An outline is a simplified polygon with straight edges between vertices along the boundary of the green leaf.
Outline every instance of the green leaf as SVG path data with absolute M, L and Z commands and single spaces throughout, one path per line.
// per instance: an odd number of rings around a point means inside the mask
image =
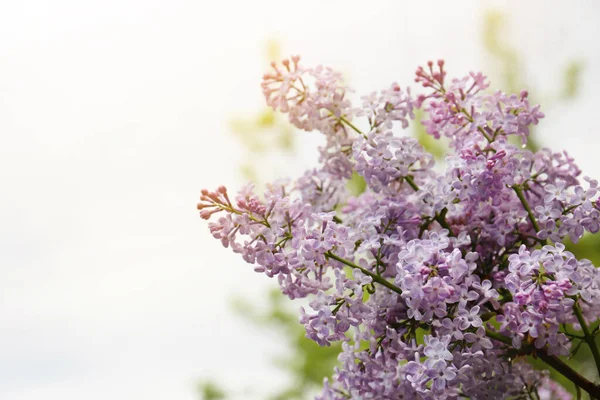
M 357 196 L 365 192 L 367 186 L 366 182 L 363 177 L 359 175 L 354 171 L 352 175 L 347 184 L 347 188 L 353 196 Z
M 590 260 L 596 266 L 600 265 L 600 252 L 597 250 L 600 249 L 600 235 L 596 235 L 586 234 L 576 244 L 571 242 L 566 237 L 563 242 L 566 246 L 567 250 L 571 252 L 579 259 L 585 258 Z
M 566 99 L 571 99 L 577 96 L 579 92 L 581 78 L 581 74 L 583 69 L 583 63 L 579 61 L 571 61 L 567 66 L 564 71 L 564 85 L 561 98 Z
M 583 343 L 583 341 L 580 341 L 576 347 L 572 351 L 569 357 L 569 359 L 574 358 L 577 353 L 581 347 Z
M 516 93 L 522 89 L 520 79 L 522 75 L 520 67 L 520 62 L 518 54 L 514 47 L 504 42 L 502 39 L 507 37 L 505 26 L 506 16 L 504 12 L 491 10 L 485 13 L 483 28 L 483 43 L 486 51 L 495 58 L 495 63 L 503 78 L 505 91 L 512 93 Z
M 447 146 L 445 142 L 444 144 L 445 139 L 436 139 L 432 136 L 428 134 L 426 130 L 421 121 L 424 117 L 424 113 L 421 109 L 415 110 L 415 119 L 412 125 L 413 127 L 413 132 L 414 136 L 424 148 L 428 152 L 432 154 L 436 159 L 441 159 L 447 152 Z
M 207 381 L 203 381 L 198 386 L 198 392 L 199 390 L 201 400 L 222 400 L 226 398 L 225 392 L 220 388 L 213 382 Z

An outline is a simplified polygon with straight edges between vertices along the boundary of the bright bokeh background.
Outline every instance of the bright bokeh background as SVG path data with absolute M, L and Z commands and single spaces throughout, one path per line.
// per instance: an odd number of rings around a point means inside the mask
M 244 399 L 263 398 L 270 388 L 281 386 L 286 377 L 269 363 L 269 357 L 285 350 L 276 337 L 232 315 L 229 299 L 240 295 L 252 302 L 264 301 L 263 292 L 273 284 L 213 240 L 194 209 L 201 188 L 226 184 L 234 189 L 242 184 L 238 163 L 245 151 L 228 131 L 230 117 L 254 113 L 262 107 L 259 80 L 265 67 L 264 43 L 275 38 L 286 52 L 303 55 L 306 64 L 327 64 L 343 71 L 358 95 L 385 87 L 392 81 L 411 84 L 414 69 L 429 59 L 445 58 L 451 74 L 495 69 L 482 47 L 483 14 L 492 7 L 508 14 L 506 40 L 522 54 L 526 81 L 549 98 L 537 139 L 556 149 L 567 148 L 588 174 L 599 177 L 597 111 L 600 99 L 599 3 L 591 1 L 475 1 L 454 2 L 317 0 L 297 1 L 167 1 L 137 0 L 61 1 L 4 1 L 0 7 L 0 397 L 7 400 L 196 399 L 195 385 L 199 377 L 214 378 Z M 264 178 L 298 174 L 316 160 L 317 133 L 299 134 L 297 154 L 288 160 L 267 156 L 255 167 Z M 584 63 L 580 96 L 569 102 L 556 102 L 565 65 L 574 58 Z

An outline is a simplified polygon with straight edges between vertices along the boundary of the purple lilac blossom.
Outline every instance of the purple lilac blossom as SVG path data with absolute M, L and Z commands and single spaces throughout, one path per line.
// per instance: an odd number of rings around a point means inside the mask
M 425 90 L 414 98 L 410 89 L 392 83 L 391 88 L 362 97 L 361 107 L 353 107 L 341 75 L 330 68 L 301 66 L 299 57 L 290 58 L 264 76 L 262 88 L 269 106 L 288 115 L 291 123 L 306 131 L 318 130 L 325 135 L 325 145 L 320 148 L 320 164 L 295 180 L 274 183 L 260 196 L 248 185 L 232 201 L 226 189 L 203 190 L 198 208 L 215 238 L 241 256 L 259 272 L 277 280 L 284 294 L 292 298 L 310 297 L 308 307 L 300 309 L 300 322 L 305 326 L 307 337 L 323 346 L 343 342 L 338 366 L 316 399 L 483 399 L 524 398 L 535 391 L 540 399 L 571 397 L 543 371 L 535 370 L 518 355 L 536 354 L 555 367 L 560 364 L 559 356 L 569 356 L 574 342 L 588 338 L 563 330 L 567 323 L 589 335 L 587 324 L 600 318 L 600 274 L 589 260 L 580 260 L 564 248 L 563 239 L 579 240 L 585 232 L 597 233 L 600 229 L 598 182 L 589 178 L 579 181 L 580 170 L 566 152 L 554 153 L 546 148 L 534 153 L 510 142 L 511 135 L 526 144 L 530 129 L 544 116 L 538 105 L 531 105 L 526 90 L 518 94 L 485 91 L 490 86 L 484 74 L 472 72 L 463 78 L 449 80 L 442 60 L 417 69 L 416 80 Z M 440 167 L 416 140 L 396 132 L 409 126 L 417 107 L 426 113 L 422 123 L 431 136 L 449 138 L 451 150 Z M 364 192 L 354 196 L 345 186 L 354 172 L 363 177 L 367 186 Z M 569 379 L 591 394 L 598 395 L 600 387 L 577 377 Z M 363 132 L 353 124 L 357 118 L 364 118 L 369 129 Z

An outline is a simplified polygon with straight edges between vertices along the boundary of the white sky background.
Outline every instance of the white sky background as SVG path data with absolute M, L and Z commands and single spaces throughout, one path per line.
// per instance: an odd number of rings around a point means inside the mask
M 240 393 L 249 385 L 266 391 L 286 378 L 270 365 L 268 358 L 284 350 L 276 337 L 232 315 L 228 301 L 237 294 L 259 304 L 270 282 L 211 238 L 205 222 L 199 219 L 194 208 L 201 188 L 226 184 L 234 189 L 242 183 L 238 168 L 243 152 L 228 132 L 228 119 L 233 115 L 251 114 L 261 109 L 260 77 L 265 67 L 263 45 L 268 38 L 279 38 L 287 52 L 302 54 L 307 64 L 323 63 L 344 71 L 358 94 L 383 88 L 393 81 L 412 85 L 412 71 L 429 59 L 445 58 L 451 75 L 490 67 L 481 48 L 482 11 L 492 5 L 511 12 L 509 41 L 526 56 L 528 82 L 551 96 L 558 92 L 562 69 L 571 58 L 584 60 L 582 96 L 570 103 L 548 107 L 538 136 L 555 149 L 568 148 L 588 173 L 599 176 L 597 110 L 600 100 L 598 29 L 600 10 L 597 2 L 536 1 L 532 2 L 308 1 L 60 1 L 5 1 L 0 4 L 0 386 L 0 400 L 193 399 L 196 378 L 210 376 Z M 299 155 L 283 165 L 277 158 L 267 157 L 258 168 L 262 175 L 298 174 L 316 160 L 317 134 L 301 133 Z

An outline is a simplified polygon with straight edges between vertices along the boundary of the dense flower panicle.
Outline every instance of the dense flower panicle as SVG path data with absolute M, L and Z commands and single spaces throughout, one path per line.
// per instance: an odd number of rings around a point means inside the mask
M 284 294 L 292 298 L 309 297 L 308 304 L 299 311 L 307 336 L 322 346 L 341 341 L 343 350 L 333 377 L 326 381 L 318 399 L 489 399 L 512 398 L 570 398 L 568 393 L 544 372 L 535 370 L 518 356 L 533 354 L 566 375 L 575 385 L 597 397 L 600 387 L 586 380 L 557 358 L 588 344 L 600 369 L 600 356 L 588 325 L 600 318 L 600 274 L 590 261 L 578 259 L 561 244 L 565 237 L 576 243 L 586 232 L 595 233 L 600 230 L 599 182 L 589 178 L 579 181 L 580 170 L 568 154 L 543 149 L 534 153 L 511 143 L 510 135 L 526 143 L 530 127 L 544 117 L 538 106 L 529 104 L 528 94 L 489 93 L 485 75 L 473 72 L 461 79 L 449 79 L 442 60 L 417 70 L 416 80 L 426 91 L 413 98 L 410 90 L 395 83 L 385 90 L 363 97 L 361 107 L 353 109 L 340 74 L 324 67 L 306 68 L 294 57 L 274 67 L 263 79 L 263 91 L 270 106 L 288 115 L 292 123 L 303 130 L 320 130 L 327 140 L 320 150 L 320 166 L 309 170 L 295 181 L 273 183 L 261 197 L 248 185 L 232 200 L 223 186 L 213 192 L 203 191 L 198 207 L 201 217 L 208 220 L 212 235 L 252 264 L 257 271 L 277 279 Z M 427 112 L 423 124 L 432 137 L 449 137 L 452 150 L 437 169 L 433 157 L 414 139 L 397 133 L 408 126 L 417 107 Z M 364 178 L 365 192 L 351 194 L 346 182 L 354 173 Z M 354 118 L 364 118 L 369 129 L 363 132 L 354 125 Z
M 326 134 L 332 134 L 345 128 L 339 119 L 344 118 L 351 119 L 352 108 L 347 96 L 348 89 L 344 86 L 341 74 L 327 67 L 306 68 L 300 65 L 298 55 L 288 60 L 284 60 L 280 66 L 272 62 L 273 71 L 264 75 L 262 85 L 263 91 L 268 105 L 274 109 L 288 114 L 290 121 L 299 128 L 307 131 L 318 130 Z
M 267 104 L 273 108 L 287 114 L 291 123 L 297 127 L 307 131 L 318 130 L 326 135 L 326 145 L 320 148 L 320 161 L 323 165 L 323 170 L 339 178 L 349 179 L 352 172 L 352 162 L 347 156 L 351 149 L 355 138 L 348 133 L 348 125 L 352 119 L 354 111 L 348 97 L 349 90 L 344 84 L 340 73 L 326 67 L 306 68 L 300 65 L 298 55 L 288 60 L 283 60 L 282 66 L 272 63 L 273 71 L 264 75 L 262 85 Z M 399 112 L 398 117 L 403 113 Z
M 374 92 L 367 96 L 362 96 L 362 107 L 356 110 L 356 116 L 367 117 L 371 130 L 377 130 L 379 131 L 392 129 L 395 121 L 400 122 L 402 128 L 407 128 L 409 124 L 409 120 L 414 119 L 415 102 L 411 96 L 410 89 L 403 90 L 397 83 L 393 83 L 389 89 L 383 90 L 380 94 Z
M 435 89 L 429 96 L 421 96 L 420 101 L 426 103 L 425 109 L 431 117 L 423 122 L 428 132 L 437 138 L 444 136 L 450 137 L 453 146 L 457 151 L 484 139 L 489 142 L 494 140 L 499 133 L 503 135 L 519 135 L 525 144 L 529 133 L 529 125 L 536 125 L 545 115 L 539 111 L 539 106 L 530 106 L 527 92 L 523 91 L 518 95 L 507 95 L 499 91 L 491 95 L 481 92 L 489 87 L 486 77 L 479 73 L 472 73 L 461 79 L 453 79 L 447 86 L 444 78 L 445 74 L 443 61 L 438 61 L 438 72 L 433 68 L 433 64 L 429 64 L 429 72 L 422 68 L 418 68 L 416 81 L 420 83 L 425 87 Z
M 315 212 L 327 212 L 335 209 L 336 206 L 342 204 L 348 196 L 348 192 L 345 181 L 340 179 L 335 175 L 328 173 L 323 170 L 312 169 L 305 172 L 305 174 L 297 180 L 294 189 L 300 192 L 300 196 L 304 202 L 310 205 Z
M 433 156 L 425 151 L 416 139 L 407 137 L 397 137 L 390 131 L 384 132 L 370 132 L 366 138 L 360 137 L 354 142 L 353 155 L 356 162 L 355 170 L 363 177 L 371 189 L 376 192 L 385 191 L 393 193 L 397 193 L 403 185 L 413 191 L 405 181 L 408 176 L 420 182 L 430 175 L 429 173 L 434 164 Z

